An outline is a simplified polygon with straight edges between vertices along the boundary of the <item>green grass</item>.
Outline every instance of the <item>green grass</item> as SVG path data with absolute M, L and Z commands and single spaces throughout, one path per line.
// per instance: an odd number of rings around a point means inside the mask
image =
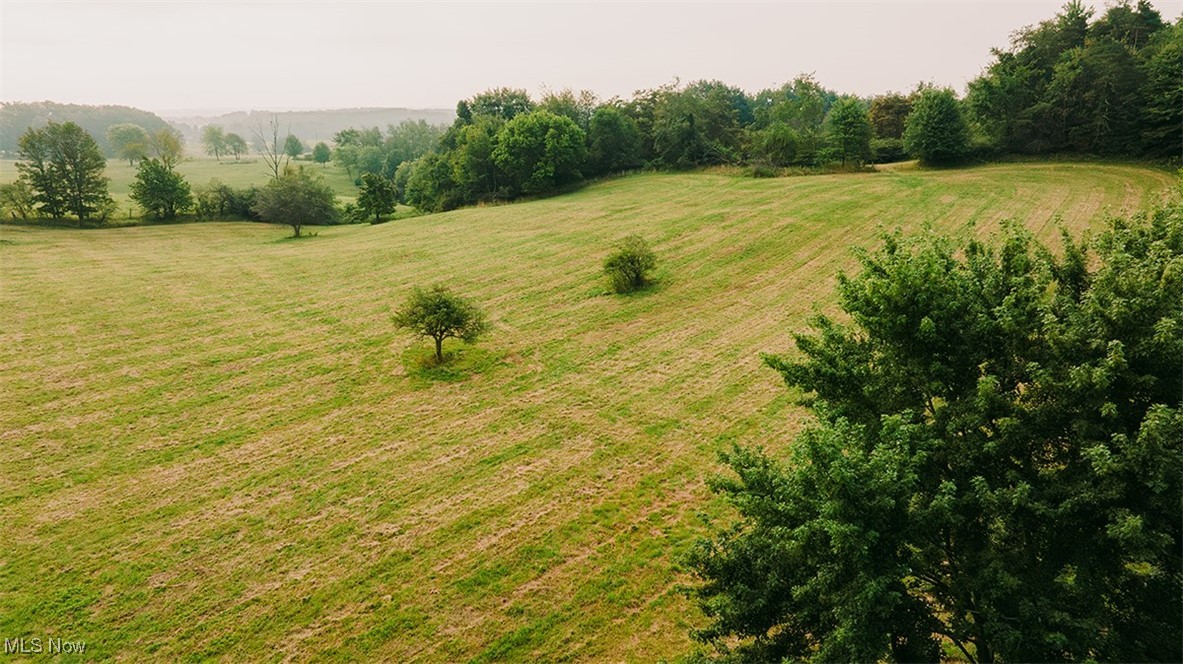
M 238 160 L 228 157 L 219 160 L 203 157 L 192 157 L 184 159 L 176 168 L 193 187 L 204 185 L 214 178 L 235 188 L 264 185 L 271 177 L 267 166 L 261 157 L 252 154 Z M 109 178 L 108 190 L 119 206 L 116 222 L 140 217 L 140 213 L 129 197 L 131 184 L 135 179 L 137 169 L 125 161 L 108 160 L 104 175 Z M 355 201 L 358 189 L 342 168 L 332 161 L 323 167 L 310 161 L 290 161 L 293 166 L 302 166 L 323 176 L 326 182 L 334 191 L 342 203 Z M 0 160 L 0 184 L 15 181 L 19 175 L 14 160 Z
M 776 373 L 761 366 L 759 352 L 785 352 L 814 304 L 830 307 L 836 271 L 853 266 L 850 247 L 873 247 L 880 228 L 933 226 L 947 232 L 987 234 L 1008 217 L 1051 239 L 1058 218 L 1075 231 L 1096 225 L 1106 211 L 1139 207 L 1172 181 L 1164 171 L 1099 164 L 1012 164 L 977 168 L 757 180 L 715 174 L 645 175 L 605 181 L 570 195 L 521 204 L 470 209 L 371 226 L 328 227 L 306 241 L 277 242 L 287 230 L 243 222 L 82 230 L 0 227 L 0 517 L 6 525 L 0 556 L 0 635 L 87 640 L 87 657 L 132 660 L 372 659 L 390 661 L 652 661 L 689 650 L 688 629 L 703 619 L 679 592 L 678 558 L 702 530 L 696 513 L 722 513 L 703 483 L 718 467 L 715 452 L 732 442 L 783 450 L 805 419 Z M 494 330 L 475 347 L 448 341 L 458 365 L 442 374 L 425 362 L 431 343 L 396 332 L 389 318 L 412 286 L 444 281 L 488 311 Z M 655 288 L 631 297 L 608 295 L 599 266 L 616 241 L 633 232 L 649 240 L 661 261 Z

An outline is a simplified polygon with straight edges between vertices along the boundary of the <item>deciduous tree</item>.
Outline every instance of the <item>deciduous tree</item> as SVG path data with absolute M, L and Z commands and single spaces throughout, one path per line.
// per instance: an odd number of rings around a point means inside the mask
M 313 161 L 322 165 L 322 167 L 330 161 L 331 157 L 331 151 L 328 145 L 322 141 L 316 144 L 313 149 L 312 152 Z
M 443 362 L 442 344 L 445 339 L 454 338 L 471 343 L 487 331 L 489 327 L 483 312 L 469 300 L 458 295 L 442 285 L 435 285 L 428 289 L 416 287 L 403 305 L 394 315 L 394 322 L 398 327 L 408 329 L 418 335 L 432 338 L 435 343 L 435 358 L 437 362 Z
M 397 203 L 397 198 L 394 183 L 389 179 L 374 173 L 367 173 L 362 176 L 362 182 L 357 200 L 357 206 L 366 216 L 373 215 L 375 222 L 380 221 L 381 215 L 393 212 Z
M 862 164 L 870 155 L 871 127 L 866 109 L 861 101 L 853 97 L 844 97 L 839 99 L 832 105 L 826 120 L 826 133 L 832 149 L 844 165 L 850 160 Z
M 953 163 L 965 157 L 968 147 L 968 128 L 962 114 L 959 102 L 951 89 L 926 88 L 920 91 L 915 100 L 912 111 L 907 118 L 904 139 L 907 152 L 919 159 L 923 165 L 941 165 Z
M 202 133 L 202 142 L 205 148 L 206 153 L 213 156 L 220 161 L 220 156 L 227 151 L 226 140 L 226 135 L 222 126 L 210 124 L 204 127 Z
M 131 185 L 130 197 L 145 211 L 146 216 L 152 219 L 166 221 L 175 219 L 178 213 L 187 211 L 194 205 L 190 187 L 183 176 L 155 158 L 141 161 L 135 180 Z
M 30 128 L 20 137 L 17 168 L 23 181 L 27 182 L 42 213 L 51 218 L 61 218 L 67 214 L 73 214 L 81 223 L 93 218 L 105 219 L 114 206 L 107 189 L 108 178 L 103 175 L 106 163 L 94 139 L 75 123 L 50 123 L 41 128 Z
M 300 139 L 292 134 L 288 134 L 285 140 L 283 148 L 285 154 L 292 159 L 296 159 L 305 151 L 305 147 Z
M 249 148 L 245 139 L 239 134 L 231 132 L 226 134 L 225 139 L 226 151 L 235 156 L 236 162 L 242 155 L 247 154 Z
M 169 127 L 152 133 L 149 138 L 149 145 L 150 151 L 167 169 L 171 170 L 181 161 L 183 154 L 184 139 L 179 130 Z
M 516 190 L 525 193 L 543 192 L 562 184 L 577 180 L 581 177 L 580 168 L 586 156 L 585 134 L 571 119 L 541 110 L 515 116 L 498 133 L 492 155 L 496 164 L 505 171 Z
M 332 190 L 318 174 L 314 175 L 302 168 L 288 169 L 280 176 L 272 180 L 256 194 L 252 210 L 263 220 L 292 226 L 294 237 L 300 237 L 302 227 L 306 225 L 327 224 L 333 223 L 337 218 L 336 197 Z
M 973 240 L 961 245 L 927 234 L 912 238 L 890 235 L 880 251 L 862 256 L 859 274 L 839 279 L 839 300 L 849 322 L 818 316 L 813 333 L 797 335 L 798 356 L 765 358 L 791 386 L 807 393 L 816 422 L 797 438 L 784 464 L 759 451 L 735 449 L 724 457 L 738 477 L 713 482 L 739 512 L 740 522 L 697 544 L 689 562 L 705 582 L 694 591 L 711 622 L 697 637 L 729 648 L 728 661 L 939 661 L 952 648 L 968 661 L 1180 661 L 1183 657 L 1183 547 L 1179 515 L 1183 489 L 1183 247 L 1183 209 L 1177 201 L 1133 220 L 1117 220 L 1092 244 L 1096 257 L 1067 235 L 1059 257 L 1013 226 L 996 249 Z
M 128 160 L 129 165 L 134 165 L 135 161 L 143 158 L 147 155 L 149 148 L 149 137 L 147 131 L 141 126 L 130 123 L 123 123 L 110 126 L 107 130 L 107 140 L 117 158 Z

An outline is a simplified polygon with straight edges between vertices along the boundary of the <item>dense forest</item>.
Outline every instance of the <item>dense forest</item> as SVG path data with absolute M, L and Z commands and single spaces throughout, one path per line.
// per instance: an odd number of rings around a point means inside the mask
M 167 130 L 170 126 L 165 120 L 150 112 L 126 106 L 91 106 L 44 101 L 31 103 L 17 102 L 0 104 L 0 153 L 11 154 L 17 151 L 19 138 L 31 127 L 41 127 L 51 121 L 59 123 L 74 122 L 94 138 L 103 154 L 108 157 L 116 157 L 116 150 L 108 141 L 108 129 L 112 126 L 122 124 L 132 124 L 140 126 L 149 133 Z

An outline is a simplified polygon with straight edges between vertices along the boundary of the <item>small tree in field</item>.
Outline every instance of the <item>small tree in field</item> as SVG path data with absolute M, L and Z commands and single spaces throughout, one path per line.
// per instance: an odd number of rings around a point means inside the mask
M 625 293 L 634 291 L 644 287 L 651 281 L 650 273 L 656 266 L 656 257 L 646 241 L 638 236 L 634 235 L 625 238 L 618 246 L 617 250 L 608 257 L 604 265 L 604 270 L 614 291 L 618 293 Z
M 416 334 L 432 338 L 435 342 L 435 358 L 437 362 L 443 363 L 442 343 L 445 338 L 456 338 L 471 343 L 489 329 L 484 313 L 470 301 L 455 294 L 440 284 L 427 289 L 416 287 L 405 303 L 395 314 L 393 320 L 398 327 L 409 329 Z
M 331 155 L 331 151 L 328 145 L 322 141 L 317 143 L 312 150 L 312 157 L 315 162 L 323 166 L 330 161 Z
M 225 136 L 225 150 L 234 156 L 236 160 L 239 160 L 240 156 L 247 153 L 248 147 L 246 140 L 240 135 L 236 133 L 227 133 Z
M 305 148 L 303 144 L 298 137 L 290 134 L 285 138 L 284 149 L 284 153 L 293 159 L 297 158 L 304 152 Z
M 334 223 L 337 214 L 335 194 L 319 175 L 314 176 L 301 168 L 296 170 L 288 170 L 259 190 L 254 201 L 253 210 L 261 219 L 293 226 L 293 237 L 300 237 L 302 225 Z

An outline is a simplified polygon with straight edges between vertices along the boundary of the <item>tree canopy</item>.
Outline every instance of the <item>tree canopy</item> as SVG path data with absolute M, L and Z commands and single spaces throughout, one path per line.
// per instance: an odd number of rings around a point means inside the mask
M 483 312 L 469 300 L 454 293 L 445 286 L 435 285 L 428 289 L 416 287 L 402 306 L 394 315 L 394 322 L 398 327 L 408 329 L 416 334 L 432 338 L 435 343 L 435 358 L 437 362 L 443 362 L 442 344 L 445 339 L 454 338 L 471 343 L 487 331 L 489 327 Z
M 945 165 L 955 163 L 966 156 L 969 145 L 968 128 L 961 111 L 960 104 L 952 90 L 930 88 L 921 90 L 918 94 L 906 122 L 904 140 L 905 149 L 923 164 L 934 165 Z
M 273 179 L 255 195 L 253 210 L 258 217 L 264 220 L 292 226 L 294 237 L 300 237 L 302 227 L 306 225 L 331 224 L 337 219 L 336 197 L 331 187 L 324 183 L 323 178 L 300 167 L 296 169 L 287 169 L 278 177 Z
M 1066 235 L 1058 257 L 1017 226 L 1010 226 L 996 248 L 974 240 L 958 244 L 928 232 L 916 237 L 888 236 L 881 250 L 861 255 L 861 271 L 838 282 L 845 321 L 819 315 L 813 333 L 797 335 L 797 356 L 765 358 L 791 386 L 808 393 L 816 422 L 798 437 L 783 464 L 760 451 L 736 449 L 724 456 L 737 475 L 712 484 L 738 511 L 740 522 L 697 544 L 689 563 L 704 581 L 694 592 L 712 623 L 697 636 L 705 642 L 731 645 L 732 661 L 937 661 L 948 647 L 970 661 L 1178 661 L 1183 658 L 1183 535 L 1179 518 L 1183 484 L 1183 265 L 1183 206 L 1177 201 L 1131 219 L 1116 219 L 1089 247 Z
M 194 205 L 190 187 L 183 176 L 156 158 L 141 160 L 136 177 L 130 188 L 130 196 L 144 211 L 147 217 L 158 220 L 174 220 L 179 213 L 189 210 Z
M 135 161 L 146 157 L 149 149 L 149 135 L 143 127 L 130 123 L 123 123 L 109 126 L 106 133 L 108 143 L 115 156 L 120 159 L 126 159 L 133 166 Z

